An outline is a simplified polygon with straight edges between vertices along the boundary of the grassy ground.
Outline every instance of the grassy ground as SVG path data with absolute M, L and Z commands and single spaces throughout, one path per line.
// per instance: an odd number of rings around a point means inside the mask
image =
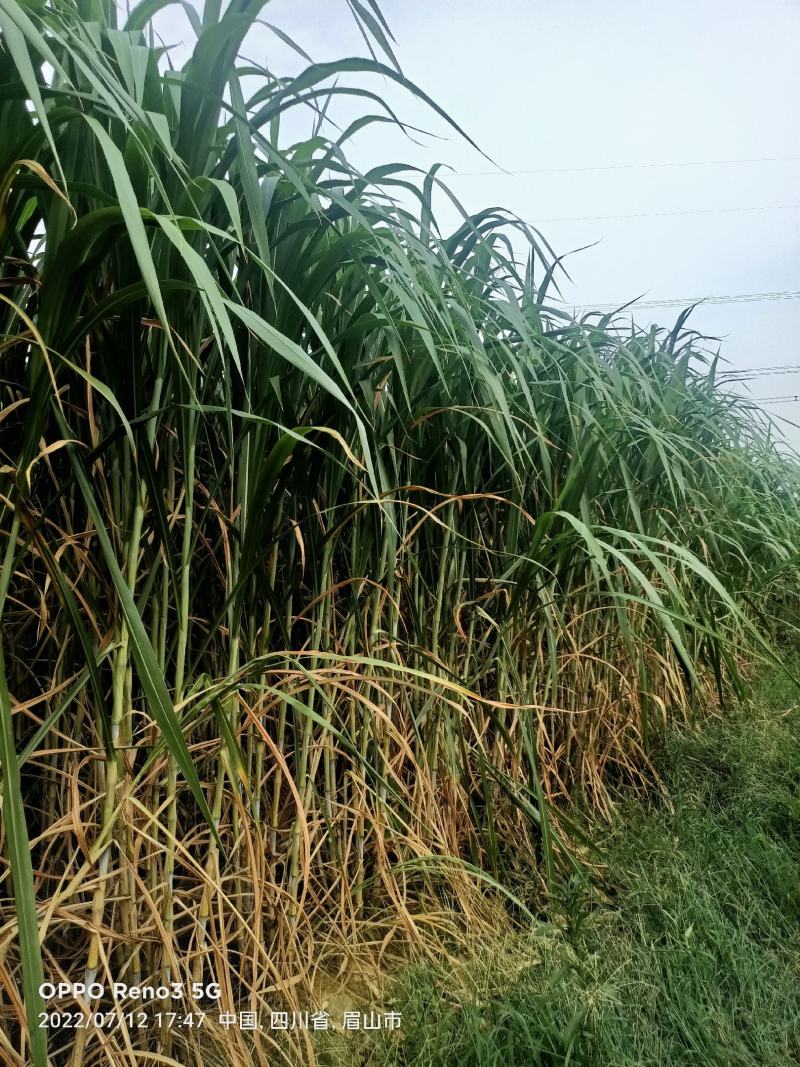
M 563 931 L 549 939 L 516 936 L 478 947 L 455 966 L 427 966 L 404 974 L 394 985 L 394 1006 L 404 1014 L 401 1040 L 371 1034 L 336 1049 L 328 1062 L 429 1067 L 526 1067 L 567 1064 L 606 1067 L 773 1067 L 800 1063 L 800 703 L 788 680 L 773 674 L 757 688 L 752 706 L 694 735 L 672 738 L 662 758 L 662 770 L 673 802 L 644 810 L 636 804 L 623 809 L 603 842 L 609 870 L 592 893 L 565 887 L 559 909 Z

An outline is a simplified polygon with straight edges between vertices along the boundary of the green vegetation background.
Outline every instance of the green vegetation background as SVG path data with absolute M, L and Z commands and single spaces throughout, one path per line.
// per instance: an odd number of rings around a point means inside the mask
M 774 673 L 758 685 L 751 705 L 743 705 L 729 718 L 692 734 L 674 735 L 660 758 L 666 794 L 647 810 L 637 801 L 622 809 L 601 843 L 607 867 L 591 890 L 563 885 L 555 910 L 563 930 L 548 939 L 540 934 L 479 946 L 457 965 L 428 966 L 405 973 L 394 984 L 394 1007 L 403 1013 L 402 1038 L 369 1033 L 327 1052 L 326 1064 L 413 1065 L 417 1067 L 527 1067 L 571 1064 L 598 1067 L 786 1067 L 800 1062 L 800 717 L 797 692 L 790 680 Z
M 592 886 L 562 881 L 577 866 L 566 806 L 583 802 L 596 819 L 632 787 L 651 787 L 650 754 L 666 732 L 692 723 L 704 703 L 740 692 L 740 665 L 769 653 L 774 624 L 800 605 L 800 466 L 783 455 L 768 417 L 742 396 L 683 311 L 672 327 L 637 327 L 638 311 L 568 313 L 556 293 L 562 260 L 532 225 L 492 206 L 445 230 L 435 211 L 450 193 L 439 176 L 387 160 L 363 175 L 347 157 L 351 138 L 375 122 L 403 125 L 380 97 L 387 80 L 464 132 L 401 73 L 376 0 L 349 0 L 372 57 L 309 64 L 295 76 L 253 64 L 246 41 L 265 0 L 185 5 L 194 44 L 179 71 L 151 23 L 165 0 L 144 0 L 126 14 L 108 0 L 0 0 L 0 764 L 0 1059 L 17 1067 L 126 1067 L 152 1061 L 179 1067 L 294 1067 L 314 1060 L 307 1032 L 253 1034 L 210 1024 L 201 1035 L 131 1027 L 110 1033 L 39 1026 L 44 976 L 73 981 L 220 982 L 227 1010 L 300 1009 L 424 953 L 434 960 L 491 923 L 506 932 L 477 956 L 406 975 L 397 985 L 407 1025 L 402 1045 L 341 1046 L 331 1056 L 413 1063 L 797 1063 L 795 921 L 791 728 L 779 718 L 673 744 L 662 756 L 663 806 L 642 818 L 627 813 L 599 845 L 608 865 Z M 501 909 L 514 893 L 536 909 L 549 894 L 548 931 L 524 942 Z M 293 143 L 294 113 L 312 117 L 310 137 Z M 332 119 L 342 97 L 359 116 L 343 128 Z

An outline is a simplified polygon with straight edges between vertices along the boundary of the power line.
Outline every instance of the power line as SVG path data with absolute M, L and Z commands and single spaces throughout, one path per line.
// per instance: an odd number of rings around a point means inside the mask
M 647 212 L 615 215 L 547 218 L 536 221 L 528 221 L 526 225 L 537 226 L 546 223 L 603 221 L 613 221 L 657 217 L 692 216 L 708 214 L 733 213 L 778 210 L 791 210 L 800 208 L 800 202 L 789 204 L 742 206 L 724 208 L 720 207 L 658 212 Z
M 675 298 L 655 299 L 639 302 L 634 299 L 617 303 L 579 304 L 569 304 L 565 301 L 560 302 L 577 310 L 597 311 L 634 310 L 650 308 L 685 307 L 696 304 L 729 304 L 772 301 L 787 301 L 800 299 L 800 291 L 773 291 L 775 292 L 746 293 Z
M 758 373 L 788 372 L 798 370 L 800 370 L 800 364 L 785 364 L 783 365 L 768 365 L 756 367 L 736 368 L 720 372 L 723 374 Z
M 760 398 L 737 396 L 738 399 L 753 403 L 757 405 L 791 402 L 800 402 L 800 394 L 789 394 L 770 397 Z
M 779 395 L 767 397 L 757 397 L 749 396 L 737 393 L 726 394 L 730 398 L 744 403 L 757 406 L 769 405 L 779 403 L 787 403 L 800 401 L 800 394 L 793 394 Z
M 511 177 L 542 174 L 584 173 L 591 172 L 636 169 L 652 169 L 732 165 L 780 162 L 792 162 L 800 160 L 800 156 L 784 156 L 780 157 L 763 157 L 740 159 L 677 161 L 609 164 L 575 167 L 556 167 L 512 170 L 498 169 L 481 171 L 449 172 L 448 177 L 507 176 Z
M 780 376 L 800 373 L 800 365 L 796 365 L 788 367 L 776 369 L 764 368 L 753 368 L 746 370 L 736 370 L 721 372 L 725 379 L 734 378 L 749 381 L 763 377 Z

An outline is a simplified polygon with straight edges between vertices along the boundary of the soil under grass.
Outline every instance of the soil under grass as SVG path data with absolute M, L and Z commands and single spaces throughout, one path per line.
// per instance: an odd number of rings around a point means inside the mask
M 429 965 L 406 972 L 392 985 L 393 1007 L 403 1013 L 402 1035 L 364 1034 L 321 1054 L 324 1064 L 415 1065 L 422 1067 L 527 1067 L 568 1064 L 607 1067 L 780 1067 L 800 1063 L 800 697 L 790 680 L 773 673 L 757 687 L 752 704 L 694 734 L 672 737 L 663 754 L 660 767 L 672 803 L 625 805 L 601 841 L 608 870 L 592 890 L 563 885 L 553 918 L 563 931 L 551 937 L 517 935 L 474 947 L 455 968 Z

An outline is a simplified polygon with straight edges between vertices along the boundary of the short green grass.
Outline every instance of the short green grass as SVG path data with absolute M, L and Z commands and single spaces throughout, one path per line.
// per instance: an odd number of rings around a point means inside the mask
M 329 1062 L 426 1067 L 527 1067 L 570 1064 L 603 1067 L 775 1067 L 800 1063 L 800 701 L 790 680 L 773 673 L 757 687 L 752 705 L 694 734 L 672 737 L 660 759 L 671 802 L 645 808 L 633 803 L 624 807 L 602 843 L 608 868 L 599 890 L 563 889 L 559 910 L 565 933 L 551 939 L 508 937 L 478 948 L 456 968 L 428 966 L 404 973 L 394 984 L 395 1007 L 404 1014 L 401 1039 L 370 1034 L 335 1050 Z

